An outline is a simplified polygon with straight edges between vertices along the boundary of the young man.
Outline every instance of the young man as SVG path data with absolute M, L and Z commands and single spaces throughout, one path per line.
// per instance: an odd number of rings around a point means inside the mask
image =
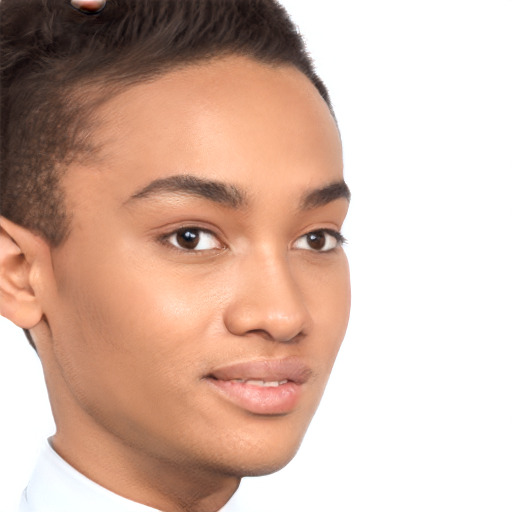
M 44 512 L 94 511 L 141 512 L 146 510 L 216 512 L 228 502 L 244 476 L 268 474 L 284 466 L 294 455 L 320 400 L 348 323 L 350 296 L 348 268 L 340 233 L 350 194 L 343 179 L 341 142 L 325 88 L 316 75 L 298 34 L 282 8 L 272 0 L 110 0 L 99 11 L 58 0 L 2 0 L 2 152 L 0 240 L 0 313 L 25 330 L 41 360 L 57 429 L 45 449 L 22 499 L 20 510 Z

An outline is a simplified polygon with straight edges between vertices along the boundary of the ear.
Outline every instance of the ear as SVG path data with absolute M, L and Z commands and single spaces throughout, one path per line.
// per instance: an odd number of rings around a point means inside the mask
M 26 229 L 0 216 L 0 314 L 10 320 L 21 328 L 30 329 L 39 323 L 43 315 L 41 306 L 34 290 L 34 285 L 39 276 L 38 261 L 46 243 L 38 236 Z

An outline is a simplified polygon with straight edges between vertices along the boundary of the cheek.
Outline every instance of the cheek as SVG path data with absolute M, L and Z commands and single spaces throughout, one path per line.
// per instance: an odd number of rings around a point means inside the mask
M 191 280 L 190 276 L 174 271 L 167 265 L 128 251 L 103 251 L 101 260 L 67 257 L 60 268 L 58 305 L 50 321 L 54 338 L 55 351 L 68 380 L 76 386 L 105 386 L 115 389 L 123 379 L 127 381 L 122 387 L 138 384 L 141 394 L 163 379 L 178 382 L 182 378 L 184 367 L 194 372 L 200 363 L 197 359 L 198 343 L 213 326 L 216 309 L 211 307 L 212 300 L 199 280 Z
M 349 268 L 346 256 L 343 252 L 340 259 L 329 266 L 312 270 L 304 274 L 307 281 L 302 287 L 307 290 L 304 294 L 307 298 L 308 307 L 314 323 L 315 334 L 308 343 L 308 348 L 312 356 L 323 370 L 327 380 L 344 337 L 348 325 L 351 303 L 351 294 Z
M 139 346 L 131 346 L 131 339 L 150 338 L 160 333 L 166 339 L 174 332 L 179 334 L 180 330 L 190 328 L 192 323 L 179 321 L 184 318 L 194 318 L 198 324 L 204 314 L 200 306 L 208 299 L 197 282 L 155 257 L 133 249 L 136 245 L 128 242 L 117 247 L 111 247 L 109 251 L 98 252 L 102 256 L 85 258 L 73 253 L 62 259 L 61 283 L 59 301 L 62 308 L 67 311 L 74 326 L 82 331 L 81 336 L 91 343 L 113 346 L 126 351 L 144 348 Z
M 212 330 L 217 309 L 212 306 L 212 299 L 199 282 L 190 281 L 189 277 L 160 267 L 155 263 L 144 266 L 129 258 L 116 266 L 108 257 L 104 257 L 100 265 L 85 265 L 71 269 L 73 278 L 62 280 L 59 301 L 60 306 L 54 333 L 54 351 L 65 382 L 82 407 L 100 423 L 124 430 L 122 435 L 131 436 L 142 430 L 160 437 L 159 430 L 165 426 L 171 431 L 176 427 L 174 418 L 182 416 L 194 402 L 200 412 L 202 405 L 197 393 L 197 383 L 202 373 L 202 365 L 207 364 L 213 339 Z M 156 415 L 155 407 L 161 411 Z

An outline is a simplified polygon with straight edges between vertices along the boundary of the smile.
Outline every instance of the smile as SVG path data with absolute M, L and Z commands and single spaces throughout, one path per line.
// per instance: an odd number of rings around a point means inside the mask
M 254 386 L 265 387 L 277 387 L 281 385 L 286 384 L 289 380 L 275 381 L 253 380 L 248 380 L 236 379 L 235 382 L 245 383 L 245 384 Z
M 279 360 L 264 360 L 239 363 L 216 369 L 206 377 L 206 380 L 219 395 L 230 403 L 251 413 L 259 415 L 281 415 L 290 413 L 297 407 L 303 390 L 303 386 L 309 379 L 311 375 L 311 370 L 297 358 L 287 358 Z

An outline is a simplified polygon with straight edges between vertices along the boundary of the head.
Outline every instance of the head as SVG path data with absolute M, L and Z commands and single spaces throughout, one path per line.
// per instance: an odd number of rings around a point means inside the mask
M 298 33 L 282 8 L 272 0 L 110 1 L 98 15 L 85 15 L 59 0 L 2 0 L 2 137 L 1 212 L 2 217 L 1 312 L 30 333 L 43 365 L 57 426 L 55 443 L 65 454 L 88 439 L 81 460 L 86 461 L 97 445 L 117 461 L 136 456 L 142 468 L 151 459 L 163 467 L 236 477 L 273 472 L 292 458 L 316 409 L 346 329 L 350 301 L 348 269 L 339 234 L 350 196 L 343 180 L 341 144 L 326 89 L 316 75 Z

